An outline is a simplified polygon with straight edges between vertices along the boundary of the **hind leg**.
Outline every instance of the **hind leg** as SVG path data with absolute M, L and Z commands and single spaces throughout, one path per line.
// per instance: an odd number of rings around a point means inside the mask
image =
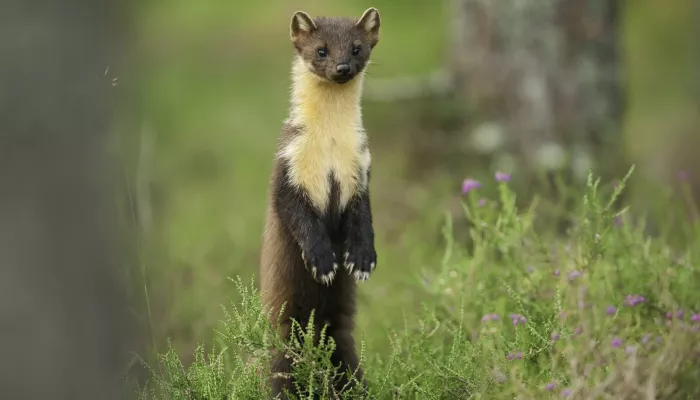
M 336 366 L 340 365 L 339 372 L 341 375 L 339 380 L 335 385 L 335 390 L 339 393 L 342 391 L 346 391 L 356 386 L 359 382 L 366 392 L 367 386 L 362 369 L 359 366 L 359 359 L 356 352 L 353 338 L 349 332 L 343 330 L 339 330 L 331 334 L 335 342 L 336 348 L 331 357 L 332 363 Z M 354 379 L 350 378 L 354 373 Z
M 293 377 L 291 376 L 293 367 L 293 362 L 291 358 L 285 357 L 285 353 L 278 349 L 273 354 L 271 369 L 271 378 L 272 398 L 275 399 L 285 400 L 289 397 L 285 394 L 285 390 L 296 397 L 303 398 L 308 398 L 308 393 L 302 382 L 299 394 L 297 388 Z M 284 323 L 281 328 L 281 333 L 288 345 L 291 341 L 292 327 L 291 323 Z M 319 345 L 321 327 L 317 325 L 314 328 L 314 344 Z M 296 340 L 301 342 L 305 341 L 299 332 L 295 332 Z M 302 320 L 302 326 L 306 326 L 307 321 Z M 314 396 L 315 400 L 319 396 Z
M 283 400 L 288 398 L 285 392 L 286 389 L 289 393 L 294 394 L 295 389 L 292 377 L 291 378 L 292 366 L 292 362 L 290 359 L 286 358 L 284 352 L 279 351 L 274 354 L 272 361 L 271 370 L 272 375 L 270 376 L 272 392 L 272 398 L 275 399 Z

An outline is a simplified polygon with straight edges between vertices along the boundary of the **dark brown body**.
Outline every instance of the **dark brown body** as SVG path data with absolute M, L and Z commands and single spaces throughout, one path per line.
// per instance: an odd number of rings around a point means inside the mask
M 353 276 L 342 272 L 337 275 L 332 285 L 328 286 L 321 284 L 314 279 L 306 268 L 298 245 L 293 238 L 281 225 L 280 220 L 273 208 L 268 206 L 264 249 L 261 261 L 267 268 L 260 272 L 264 294 L 263 301 L 266 307 L 273 307 L 273 324 L 277 324 L 278 309 L 286 302 L 285 310 L 280 321 L 281 336 L 288 339 L 291 329 L 291 317 L 299 322 L 302 327 L 306 327 L 312 310 L 315 310 L 315 333 L 320 332 L 324 324 L 328 324 L 327 335 L 333 338 L 336 344 L 336 349 L 332 360 L 335 365 L 342 364 L 357 368 L 358 360 L 352 335 L 354 327 L 356 282 Z M 291 372 L 291 361 L 276 351 L 271 369 L 272 374 Z M 294 387 L 291 379 L 272 378 L 272 395 L 279 394 L 284 388 L 294 393 Z M 342 245 L 336 243 L 333 247 L 336 254 L 342 254 Z M 356 371 L 356 377 L 361 380 L 362 371 Z
M 332 357 L 333 365 L 343 365 L 343 370 L 350 367 L 359 381 L 363 379 L 362 370 L 358 368 L 358 359 L 352 334 L 354 329 L 356 278 L 340 268 L 331 285 L 325 285 L 314 279 L 301 255 L 302 248 L 293 233 L 294 227 L 290 228 L 290 215 L 302 216 L 296 229 L 306 230 L 305 236 L 309 243 L 319 242 L 326 233 L 337 261 L 341 261 L 351 242 L 366 245 L 358 254 L 362 255 L 364 269 L 377 260 L 373 245 L 374 234 L 371 225 L 371 213 L 369 207 L 369 194 L 367 190 L 357 193 L 344 210 L 340 210 L 338 199 L 338 185 L 331 176 L 331 190 L 328 211 L 322 215 L 315 209 L 304 195 L 303 190 L 292 187 L 287 181 L 287 166 L 284 160 L 278 159 L 275 164 L 270 185 L 262 249 L 260 273 L 264 307 L 272 309 L 273 325 L 280 324 L 280 334 L 288 340 L 291 329 L 291 318 L 305 328 L 313 309 L 316 335 L 327 324 L 327 335 L 335 340 L 336 349 Z M 275 350 L 271 374 L 291 373 L 291 361 Z M 294 386 L 291 379 L 272 377 L 273 396 L 281 394 L 284 388 L 294 393 Z M 280 143 L 280 149 L 299 131 L 286 124 Z M 348 380 L 344 379 L 335 385 L 338 392 Z M 285 310 L 280 320 L 277 319 L 281 306 L 286 303 Z

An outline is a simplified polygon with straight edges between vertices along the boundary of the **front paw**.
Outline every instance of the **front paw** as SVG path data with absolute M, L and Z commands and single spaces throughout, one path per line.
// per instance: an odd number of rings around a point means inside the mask
M 315 280 L 327 286 L 331 284 L 335 276 L 338 266 L 335 260 L 335 255 L 329 247 L 318 246 L 307 251 L 302 251 L 301 255 L 306 267 L 311 273 Z
M 350 243 L 344 256 L 344 265 L 348 272 L 354 276 L 356 280 L 360 280 L 364 281 L 369 279 L 370 274 L 374 271 L 377 261 L 377 255 L 374 246 L 371 242 L 361 243 Z

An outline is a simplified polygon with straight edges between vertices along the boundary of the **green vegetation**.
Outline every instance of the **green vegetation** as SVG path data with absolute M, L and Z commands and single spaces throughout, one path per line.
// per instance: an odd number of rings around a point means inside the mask
M 659 202 L 667 227 L 651 240 L 642 235 L 644 227 L 627 213 L 616 220 L 613 210 L 598 209 L 608 204 L 612 185 L 589 187 L 585 194 L 567 187 L 553 204 L 514 177 L 510 184 L 488 184 L 490 172 L 484 165 L 448 166 L 418 182 L 407 177 L 407 165 L 422 161 L 407 159 L 402 147 L 419 124 L 416 109 L 440 109 L 440 104 L 414 102 L 395 104 L 365 104 L 365 121 L 373 148 L 373 200 L 379 264 L 371 280 L 360 286 L 356 337 L 363 340 L 364 361 L 373 397 L 382 398 L 514 398 L 544 398 L 570 388 L 580 396 L 604 385 L 613 399 L 640 389 L 660 393 L 674 391 L 675 399 L 694 394 L 694 360 L 692 311 L 700 312 L 699 297 L 694 295 L 698 251 L 697 226 L 675 211 L 676 200 Z M 448 28 L 442 4 L 416 0 L 391 0 L 330 2 L 273 0 L 247 3 L 218 0 L 153 2 L 139 6 L 138 54 L 146 56 L 139 82 L 141 125 L 134 135 L 152 142 L 126 175 L 147 184 L 133 187 L 131 202 L 144 196 L 154 219 L 139 232 L 140 266 L 129 271 L 148 340 L 138 352 L 150 367 L 149 398 L 196 399 L 258 399 L 265 381 L 256 371 L 265 364 L 264 346 L 275 341 L 259 307 L 255 279 L 268 180 L 277 136 L 287 110 L 291 47 L 287 37 L 291 12 L 301 8 L 314 15 L 359 14 L 370 5 L 381 10 L 383 25 L 381 44 L 375 50 L 367 86 L 377 78 L 426 73 L 442 65 Z M 624 42 L 629 75 L 625 137 L 628 151 L 640 159 L 654 153 L 679 125 L 690 125 L 693 114 L 685 83 L 692 69 L 683 49 L 690 1 L 674 0 L 677 8 L 649 0 L 626 5 Z M 312 358 L 323 359 L 323 350 L 301 349 L 300 377 L 322 380 L 328 375 L 324 362 L 310 368 Z M 460 200 L 457 176 L 467 172 L 484 182 L 484 187 Z M 659 198 L 658 186 L 637 186 L 642 195 L 631 198 L 632 207 Z M 643 302 L 632 307 L 624 304 L 627 295 L 645 296 Z M 562 237 L 559 218 L 570 219 L 572 230 Z M 525 324 L 512 325 L 509 314 L 524 315 Z M 684 321 L 665 316 L 685 309 Z M 480 321 L 491 313 L 500 315 L 497 321 Z M 242 277 L 233 286 L 225 277 Z M 610 305 L 617 307 L 614 316 L 605 312 Z M 492 199 L 480 208 L 480 198 Z
M 700 251 L 697 222 L 686 225 L 685 238 L 692 245 L 674 250 L 665 244 L 664 237 L 646 238 L 643 226 L 625 209 L 614 209 L 613 203 L 624 188 L 625 179 L 616 185 L 604 185 L 590 177 L 584 195 L 567 193 L 582 198 L 570 216 L 573 225 L 563 237 L 541 223 L 536 202 L 527 210 L 517 211 L 514 194 L 505 178 L 472 190 L 464 196 L 464 211 L 470 226 L 469 243 L 454 242 L 449 218 L 445 227 L 446 250 L 439 266 L 425 268 L 423 280 L 415 280 L 412 289 L 423 300 L 420 311 L 405 310 L 403 329 L 391 332 L 389 352 L 362 346 L 363 362 L 370 385 L 371 398 L 383 399 L 402 398 L 547 398 L 551 395 L 590 398 L 696 398 L 700 393 L 696 383 L 700 373 L 695 367 L 700 351 L 697 338 L 700 332 L 700 306 L 695 295 Z M 156 393 L 166 393 L 171 399 L 264 398 L 267 385 L 260 371 L 266 367 L 266 349 L 270 344 L 280 345 L 261 308 L 255 283 L 248 285 L 240 278 L 234 281 L 242 300 L 224 308 L 223 328 L 218 332 L 219 345 L 207 359 L 201 346 L 192 365 L 184 368 L 173 349 L 161 356 L 162 375 L 154 369 L 153 391 L 143 390 L 144 398 L 159 398 Z M 294 374 L 306 388 L 321 393 L 335 373 L 327 361 L 332 342 L 315 349 L 308 340 L 287 347 L 299 360 Z

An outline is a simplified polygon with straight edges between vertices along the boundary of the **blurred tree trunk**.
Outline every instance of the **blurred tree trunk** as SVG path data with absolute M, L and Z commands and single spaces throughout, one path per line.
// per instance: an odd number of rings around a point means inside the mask
M 115 89 L 106 67 L 113 65 L 116 55 L 115 19 L 127 2 L 113 1 L 66 0 L 61 2 L 9 0 L 0 2 L 0 377 L 3 399 L 124 399 L 120 382 L 125 368 L 126 351 L 130 349 L 127 310 L 115 248 L 113 180 L 108 150 L 111 109 L 110 98 Z
M 629 106 L 624 125 L 625 146 L 631 158 L 639 167 L 635 175 L 634 206 L 641 210 L 653 209 L 657 211 L 655 220 L 662 223 L 671 218 L 669 210 L 656 208 L 661 193 L 665 193 L 669 186 L 677 186 L 679 180 L 690 185 L 696 205 L 700 198 L 700 159 L 697 152 L 700 147 L 700 0 L 670 0 L 666 2 L 651 0 L 636 0 L 625 5 L 625 30 L 624 41 L 628 62 L 628 90 Z M 687 210 L 683 210 L 683 219 L 687 220 Z M 691 209 L 691 214 L 697 213 Z
M 593 162 L 610 160 L 604 154 L 616 154 L 612 161 L 619 159 L 617 137 L 623 105 L 621 93 L 620 66 L 618 47 L 618 0 L 554 0 L 518 1 L 453 0 L 451 42 L 449 65 L 453 76 L 458 103 L 463 104 L 471 118 L 469 136 L 475 150 L 498 156 L 507 169 L 569 169 L 580 177 L 585 175 Z

